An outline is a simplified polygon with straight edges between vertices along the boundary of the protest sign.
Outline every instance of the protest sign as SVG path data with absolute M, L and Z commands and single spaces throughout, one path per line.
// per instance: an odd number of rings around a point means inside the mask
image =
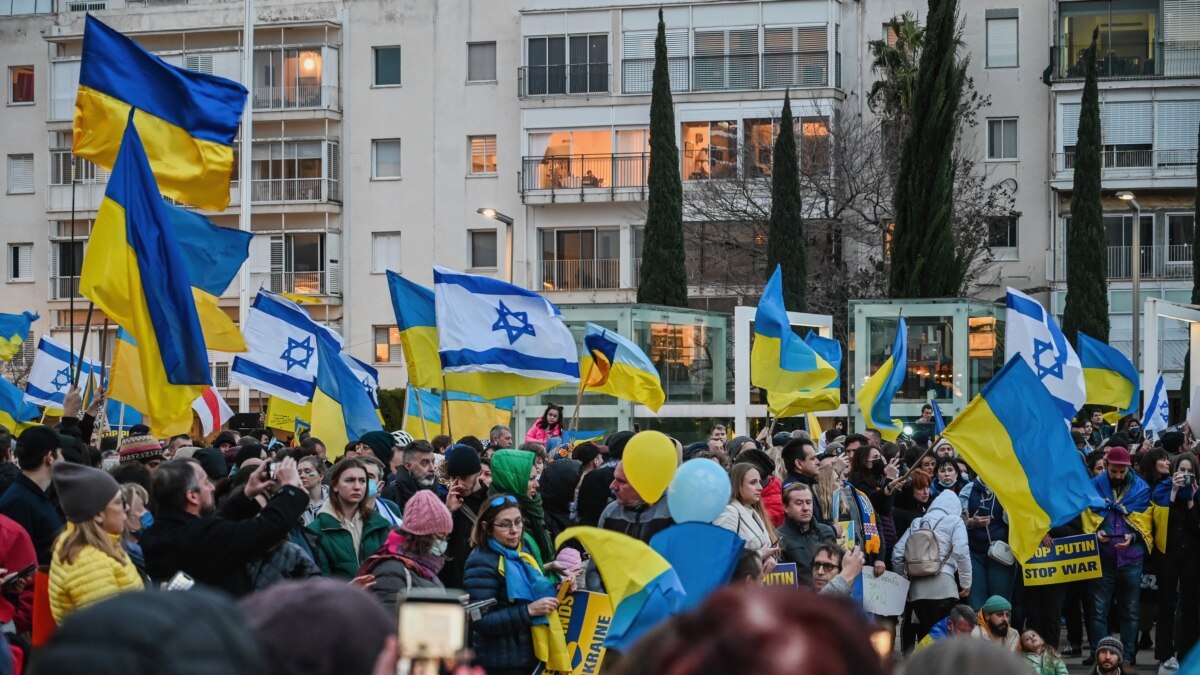
M 867 567 L 862 574 L 863 598 L 863 607 L 866 612 L 882 616 L 898 616 L 903 613 L 910 583 L 907 579 L 900 575 L 892 572 L 885 572 L 882 576 L 876 577 L 873 570 Z
M 1052 540 L 1050 547 L 1039 546 L 1034 555 L 1023 566 L 1024 586 L 1034 586 L 1054 584 L 1097 578 L 1101 577 L 1101 570 L 1097 540 L 1095 534 L 1086 534 L 1067 537 Z
M 578 591 L 566 596 L 558 609 L 558 616 L 564 628 L 567 647 L 573 668 L 569 675 L 598 675 L 601 671 L 601 665 L 605 653 L 604 642 L 614 614 L 609 595 L 598 593 Z M 560 675 L 560 671 L 547 671 L 542 663 L 534 671 L 534 675 L 549 674 Z
M 770 573 L 764 575 L 763 580 L 763 585 L 768 586 L 775 586 L 798 587 L 799 583 L 798 576 L 798 566 L 794 563 L 777 563 Z

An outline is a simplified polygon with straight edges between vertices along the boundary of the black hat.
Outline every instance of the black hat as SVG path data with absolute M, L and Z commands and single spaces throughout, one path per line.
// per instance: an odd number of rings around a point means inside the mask
M 630 431 L 618 431 L 606 438 L 605 444 L 609 450 L 609 458 L 619 460 L 622 458 L 624 450 L 630 439 L 634 436 L 634 432 Z
M 1071 434 L 1073 442 L 1077 447 L 1086 443 L 1086 440 L 1083 434 L 1077 431 L 1072 431 Z
M 1172 454 L 1178 453 L 1184 444 L 1185 438 L 1184 433 L 1173 430 L 1162 433 L 1160 437 L 1163 449 Z
M 761 482 L 765 484 L 770 476 L 774 475 L 775 469 L 775 463 L 767 453 L 758 449 L 750 449 L 744 451 L 739 454 L 736 460 L 736 464 L 748 463 L 754 466 L 759 470 Z
M 64 445 L 64 441 L 59 433 L 47 426 L 41 425 L 36 425 L 28 428 L 19 435 L 16 442 L 15 455 L 19 462 L 22 457 L 30 456 L 37 457 L 43 457 L 47 454 L 53 454 L 56 449 L 61 449 Z
M 776 447 L 782 447 L 792 440 L 793 438 L 790 432 L 782 431 L 774 434 L 772 438 L 772 445 Z
M 466 477 L 474 475 L 481 471 L 481 462 L 479 454 L 470 446 L 463 444 L 456 444 L 445 452 L 445 459 L 446 473 L 452 477 Z

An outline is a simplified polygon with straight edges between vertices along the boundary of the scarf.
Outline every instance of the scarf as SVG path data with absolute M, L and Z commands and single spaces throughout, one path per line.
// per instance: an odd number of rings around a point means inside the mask
M 878 554 L 881 550 L 881 538 L 879 532 L 876 513 L 868 497 L 863 492 L 851 487 L 862 519 L 864 543 L 864 554 Z
M 392 530 L 389 534 L 384 547 L 387 552 L 402 562 L 410 569 L 426 579 L 431 580 L 439 575 L 446 560 L 441 556 L 436 556 L 430 553 L 418 554 L 406 550 L 406 538 L 400 531 Z
M 1167 545 L 1171 504 L 1172 477 L 1168 476 L 1155 484 L 1152 493 L 1150 511 L 1153 523 L 1154 547 L 1164 555 L 1167 551 Z M 1195 489 L 1194 485 L 1179 488 L 1176 497 L 1176 503 L 1185 504 L 1194 497 Z
M 545 523 L 545 515 L 541 494 L 537 493 L 532 497 L 527 496 L 527 484 L 536 459 L 532 452 L 512 450 L 500 450 L 492 457 L 493 481 L 488 493 L 489 497 L 504 493 L 512 494 L 516 497 L 524 522 L 525 538 L 531 545 L 531 552 L 535 560 L 541 565 L 556 551 Z
M 1127 489 L 1120 497 L 1116 497 L 1106 471 L 1093 479 L 1093 484 L 1106 505 L 1102 507 L 1089 509 L 1082 514 L 1085 532 L 1095 532 L 1102 524 L 1111 511 L 1115 511 L 1132 528 L 1141 536 L 1148 546 L 1154 541 L 1151 531 L 1152 516 L 1150 512 L 1151 502 L 1151 492 L 1146 483 L 1134 474 L 1129 474 L 1130 480 Z
M 541 572 L 540 567 L 531 555 L 520 549 L 508 549 L 493 538 L 488 538 L 488 548 L 500 555 L 499 572 L 505 579 L 507 595 L 510 601 L 523 600 L 528 602 L 557 595 L 555 588 Z M 571 657 L 567 648 L 564 630 L 556 612 L 551 621 L 549 616 L 531 617 L 531 633 L 535 657 L 552 671 L 572 671 Z

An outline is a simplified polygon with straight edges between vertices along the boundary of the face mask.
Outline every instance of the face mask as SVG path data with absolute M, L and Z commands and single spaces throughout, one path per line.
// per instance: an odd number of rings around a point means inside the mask
M 153 514 L 148 511 L 141 516 L 140 521 L 143 530 L 149 527 L 154 524 L 154 519 Z
M 448 545 L 448 539 L 442 538 L 436 540 L 430 551 L 432 555 L 440 557 L 444 555 Z
M 367 484 L 367 495 L 366 495 L 368 499 L 376 497 L 378 494 L 378 485 L 376 480 L 372 479 L 368 479 Z
M 945 487 L 951 487 L 955 485 L 956 481 L 944 482 L 940 478 L 938 482 L 940 486 Z

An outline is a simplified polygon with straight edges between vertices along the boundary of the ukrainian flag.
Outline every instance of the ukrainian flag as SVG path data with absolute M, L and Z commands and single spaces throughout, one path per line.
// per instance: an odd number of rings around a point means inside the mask
M 438 352 L 438 335 L 435 312 L 435 297 L 433 291 L 406 279 L 397 273 L 387 270 L 387 277 L 391 299 L 410 381 L 414 386 L 429 389 L 439 389 L 444 386 L 441 361 Z
M 560 533 L 555 542 L 556 548 L 573 539 L 581 543 L 591 556 L 601 576 L 614 608 L 613 618 L 604 645 L 624 652 L 646 632 L 671 615 L 683 610 L 686 593 L 676 572 L 662 556 L 645 543 L 623 534 L 592 527 L 571 527 Z
M 813 412 L 837 409 L 841 404 L 841 390 L 840 371 L 842 360 L 842 350 L 840 342 L 831 338 L 826 338 L 810 331 L 804 341 L 822 358 L 834 367 L 838 374 L 834 380 L 826 386 L 819 389 L 788 393 L 768 391 L 767 395 L 769 412 L 777 418 L 785 418 Z
M 407 389 L 405 403 L 405 415 L 402 427 L 413 439 L 431 440 L 434 436 L 440 434 L 442 430 L 443 420 L 442 408 L 443 402 L 440 395 L 429 390 L 415 387 L 411 383 Z
M 6 379 L 0 378 L 0 425 L 4 426 L 15 436 L 29 426 L 35 424 L 41 414 L 37 406 L 24 400 L 24 395 L 22 391 Z
M 770 392 L 790 392 L 822 389 L 838 378 L 837 369 L 823 358 L 793 332 L 784 306 L 781 269 L 778 265 L 765 288 L 755 315 L 755 334 L 751 354 L 751 383 Z
M 1007 511 L 1010 529 L 1009 543 L 1019 561 L 1024 562 L 1032 556 L 1051 527 L 1059 526 L 1077 517 L 1087 508 L 1102 505 L 1082 464 L 1074 459 L 1074 446 L 1058 406 L 1023 359 L 1018 355 L 1013 357 L 956 418 L 945 428 L 942 437 L 954 447 L 995 493 Z
M 895 442 L 902 430 L 901 421 L 891 418 L 891 402 L 902 385 L 906 374 L 907 338 L 906 320 L 900 315 L 891 355 L 869 380 L 860 387 L 856 395 L 856 401 L 867 427 L 877 429 L 885 440 Z
M 26 311 L 21 314 L 0 314 L 0 360 L 11 360 L 19 352 L 24 341 L 30 330 L 31 323 L 40 317 L 37 313 Z
M 583 384 L 584 388 L 608 394 L 614 397 L 640 403 L 656 413 L 666 400 L 658 370 L 644 352 L 634 343 L 621 335 L 589 322 L 586 326 L 584 338 L 585 352 L 580 361 L 580 373 L 587 373 L 587 379 Z
M 119 154 L 103 200 L 83 262 L 79 290 L 136 340 L 146 406 L 141 409 L 157 433 L 168 435 L 188 432 L 192 426 L 192 403 L 211 383 L 205 337 L 186 270 L 188 264 L 154 179 L 134 125 L 127 125 Z
M 1080 332 L 1077 336 L 1077 350 L 1083 372 L 1086 389 L 1086 403 L 1116 407 L 1121 416 L 1135 413 L 1140 395 L 1140 377 L 1133 365 L 1124 355 L 1114 348 Z
M 277 396 L 270 396 L 268 402 L 265 426 L 290 432 L 295 430 L 298 424 L 308 425 L 308 421 L 311 417 L 312 407 L 311 403 L 297 404 Z
M 476 395 L 462 392 L 448 391 L 446 395 L 446 414 L 456 436 L 472 435 L 481 438 L 489 437 L 491 428 L 497 425 L 508 426 L 511 421 L 512 411 L 515 401 L 513 397 L 492 400 Z
M 335 459 L 341 456 L 346 445 L 352 440 L 356 440 L 369 431 L 382 430 L 382 424 L 369 390 L 369 383 L 359 380 L 349 362 L 351 357 L 343 352 L 334 334 L 322 327 L 317 339 L 318 367 L 315 389 L 312 402 L 311 432 L 325 443 L 330 458 Z
M 107 168 L 114 168 L 130 113 L 141 137 L 145 139 L 147 156 L 162 193 L 187 204 L 220 212 L 229 205 L 234 142 L 248 92 L 244 86 L 230 80 L 169 65 L 89 14 L 86 20 L 74 121 L 74 154 Z
M 249 232 L 218 226 L 197 213 L 164 203 L 177 241 L 184 255 L 185 267 L 207 346 L 211 350 L 227 352 L 243 352 L 247 349 L 242 333 L 232 318 L 218 306 L 218 299 L 232 283 L 249 256 L 249 248 L 253 235 Z

